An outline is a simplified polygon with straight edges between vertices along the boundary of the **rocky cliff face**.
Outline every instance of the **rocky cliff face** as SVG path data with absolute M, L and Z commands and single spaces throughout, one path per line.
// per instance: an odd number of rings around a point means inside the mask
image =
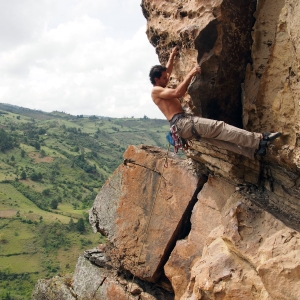
M 166 63 L 172 47 L 180 45 L 180 56 L 176 60 L 170 85 L 174 87 L 197 62 L 201 64 L 203 72 L 189 87 L 189 94 L 182 99 L 182 105 L 186 110 L 205 117 L 220 119 L 252 131 L 283 131 L 283 136 L 270 147 L 267 156 L 261 159 L 251 160 L 204 143 L 194 142 L 186 160 L 175 157 L 158 148 L 146 146 L 129 147 L 124 155 L 124 164 L 118 168 L 99 193 L 90 212 L 90 222 L 94 229 L 107 237 L 108 243 L 85 252 L 84 256 L 80 257 L 73 277 L 57 278 L 39 281 L 31 299 L 180 299 L 185 300 L 206 299 L 288 299 L 300 299 L 300 190 L 299 123 L 299 67 L 300 5 L 297 0 L 262 1 L 240 0 L 188 0 L 142 0 L 142 11 L 147 20 L 147 33 L 150 43 L 154 46 L 162 64 Z M 164 167 L 168 156 L 168 168 Z

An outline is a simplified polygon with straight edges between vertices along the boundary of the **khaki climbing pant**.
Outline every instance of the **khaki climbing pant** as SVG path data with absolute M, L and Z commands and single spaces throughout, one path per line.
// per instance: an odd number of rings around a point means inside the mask
M 178 135 L 183 138 L 188 140 L 191 139 L 202 139 L 200 140 L 226 150 L 229 150 L 235 153 L 241 154 L 249 158 L 254 159 L 255 152 L 258 148 L 261 137 L 260 133 L 251 132 L 229 125 L 222 121 L 213 120 L 189 115 L 184 115 L 175 122 L 178 131 Z

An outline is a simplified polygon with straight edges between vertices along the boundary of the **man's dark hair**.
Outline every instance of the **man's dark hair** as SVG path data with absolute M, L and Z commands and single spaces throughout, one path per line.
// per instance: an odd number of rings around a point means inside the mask
M 155 82 L 154 78 L 158 78 L 158 79 L 162 76 L 162 72 L 166 71 L 168 69 L 165 67 L 160 65 L 156 65 L 152 67 L 149 74 L 150 80 L 153 85 L 155 84 Z

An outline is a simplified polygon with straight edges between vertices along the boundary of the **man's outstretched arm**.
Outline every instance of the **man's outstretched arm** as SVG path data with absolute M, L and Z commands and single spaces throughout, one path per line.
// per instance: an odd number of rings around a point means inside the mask
M 174 60 L 176 56 L 179 52 L 179 47 L 177 46 L 173 48 L 168 61 L 166 66 L 167 70 L 166 69 L 168 76 L 169 78 L 172 72 L 174 61 Z
M 186 76 L 182 82 L 174 89 L 168 88 L 156 87 L 153 89 L 153 93 L 157 95 L 159 98 L 166 99 L 170 99 L 179 98 L 185 95 L 188 86 L 192 79 L 196 74 L 201 73 L 201 67 L 197 64 Z

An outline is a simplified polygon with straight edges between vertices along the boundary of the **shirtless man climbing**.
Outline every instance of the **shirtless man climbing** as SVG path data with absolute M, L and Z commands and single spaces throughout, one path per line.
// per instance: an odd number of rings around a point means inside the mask
M 175 89 L 169 88 L 167 86 L 173 68 L 174 60 L 179 51 L 179 47 L 174 47 L 167 63 L 166 67 L 159 65 L 153 66 L 150 71 L 149 77 L 153 87 L 151 95 L 154 102 L 169 121 L 171 125 L 175 125 L 179 136 L 187 140 L 196 138 L 213 145 L 245 156 L 253 159 L 255 154 L 262 156 L 266 155 L 266 150 L 269 142 L 272 141 L 281 135 L 281 132 L 269 133 L 259 133 L 251 132 L 232 126 L 221 121 L 213 120 L 190 115 L 185 113 L 182 108 L 179 98 L 184 96 L 192 79 L 196 74 L 201 73 L 201 67 L 197 65 L 188 73 L 184 79 Z

